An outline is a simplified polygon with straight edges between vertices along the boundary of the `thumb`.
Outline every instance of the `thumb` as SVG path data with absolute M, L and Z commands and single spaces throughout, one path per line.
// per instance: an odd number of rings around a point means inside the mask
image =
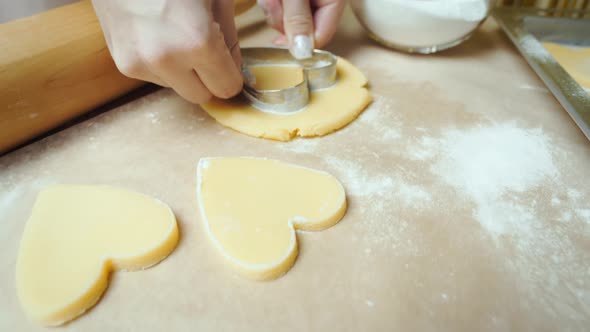
M 288 39 L 290 52 L 296 59 L 303 59 L 311 57 L 314 47 L 314 39 L 313 34 L 314 32 L 313 19 L 309 0 L 285 0 L 283 3 L 283 15 L 284 29 Z

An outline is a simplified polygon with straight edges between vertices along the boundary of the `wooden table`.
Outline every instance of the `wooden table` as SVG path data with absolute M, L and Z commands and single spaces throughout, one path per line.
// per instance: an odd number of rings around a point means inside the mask
M 189 105 L 170 90 L 160 90 L 89 119 L 0 158 L 0 331 L 43 330 L 25 317 L 15 296 L 14 273 L 19 240 L 38 189 L 53 183 L 106 184 L 128 188 L 152 195 L 168 203 L 176 214 L 183 237 L 174 253 L 159 265 L 143 272 L 113 273 L 108 291 L 94 309 L 60 330 L 73 331 L 284 331 L 402 331 L 583 330 L 590 326 L 590 144 L 491 19 L 467 43 L 439 55 L 418 56 L 396 53 L 369 41 L 348 11 L 339 34 L 328 49 L 348 59 L 368 75 L 375 101 L 354 123 L 327 137 L 282 143 L 252 138 L 222 127 L 196 106 Z M 242 278 L 227 267 L 206 236 L 196 207 L 195 178 L 197 161 L 204 156 L 253 156 L 273 158 L 331 172 L 344 183 L 351 207 L 338 225 L 319 233 L 297 233 L 302 250 L 294 267 L 284 276 L 272 282 L 255 282 Z M 274 34 L 260 24 L 242 31 L 243 46 L 266 45 Z

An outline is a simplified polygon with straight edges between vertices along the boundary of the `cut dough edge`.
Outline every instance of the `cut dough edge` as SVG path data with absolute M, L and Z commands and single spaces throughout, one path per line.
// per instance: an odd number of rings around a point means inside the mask
M 205 157 L 200 159 L 197 168 L 197 199 L 200 212 L 205 228 L 208 237 L 215 247 L 230 264 L 235 269 L 241 274 L 253 280 L 266 281 L 278 278 L 288 272 L 295 262 L 298 255 L 298 244 L 296 231 L 321 231 L 337 224 L 345 215 L 348 207 L 345 190 L 341 182 L 329 173 L 273 159 L 254 157 Z M 266 264 L 253 264 L 245 263 L 235 258 L 225 251 L 221 243 L 217 240 L 212 231 L 201 199 L 203 169 L 209 167 L 210 161 L 218 159 L 227 159 L 232 158 L 262 160 L 266 160 L 289 165 L 290 166 L 303 169 L 328 176 L 334 179 L 339 185 L 342 195 L 342 203 L 331 216 L 322 222 L 320 221 L 307 220 L 297 216 L 287 221 L 290 229 L 290 241 L 288 249 L 283 257 L 272 263 Z
M 368 81 L 364 74 L 351 63 L 343 58 L 338 57 L 337 67 L 339 76 L 345 75 L 350 77 L 348 80 L 338 81 L 337 85 L 356 87 L 361 92 L 358 101 L 358 107 L 353 107 L 354 111 L 340 114 L 329 121 L 315 124 L 308 128 L 301 126 L 291 126 L 277 125 L 274 127 L 267 125 L 263 131 L 256 127 L 245 126 L 239 122 L 244 119 L 243 114 L 237 116 L 227 115 L 232 110 L 226 110 L 227 105 L 222 104 L 230 101 L 222 101 L 214 99 L 208 104 L 202 105 L 202 109 L 219 123 L 225 127 L 246 135 L 258 138 L 280 141 L 289 141 L 297 137 L 306 138 L 326 136 L 345 127 L 354 121 L 367 107 L 372 101 L 372 97 L 367 88 Z M 281 118 L 297 115 L 280 115 L 258 111 L 266 117 L 276 117 Z M 248 108 L 242 103 L 238 103 L 237 109 Z M 312 92 L 312 98 L 315 93 L 321 94 L 322 90 L 316 92 Z M 336 86 L 324 90 L 336 88 Z M 221 105 L 219 108 L 214 105 Z M 306 112 L 305 108 L 301 113 Z M 332 110 L 324 110 L 327 112 Z
M 97 278 L 90 282 L 88 286 L 81 296 L 57 311 L 48 313 L 45 315 L 36 315 L 28 313 L 34 319 L 45 326 L 52 327 L 63 325 L 72 321 L 78 318 L 91 309 L 97 304 L 104 294 L 108 287 L 110 274 L 119 271 L 136 271 L 146 269 L 158 264 L 170 255 L 175 249 L 179 239 L 179 231 L 175 215 L 169 206 L 163 202 L 155 198 L 136 191 L 118 187 L 103 185 L 53 185 L 49 187 L 41 190 L 38 197 L 48 189 L 55 187 L 90 187 L 111 190 L 123 191 L 144 197 L 165 208 L 170 218 L 170 228 L 167 233 L 163 236 L 161 242 L 142 252 L 138 252 L 137 255 L 114 255 L 107 257 L 103 257 L 100 262 L 100 270 Z M 21 241 L 24 239 L 27 228 L 26 224 Z M 17 286 L 17 294 L 20 300 L 20 292 Z M 19 260 L 17 260 L 17 272 L 19 269 Z
M 110 274 L 118 271 L 125 272 L 130 272 L 148 269 L 158 264 L 169 256 L 174 250 L 177 244 L 179 236 L 176 220 L 161 245 L 156 246 L 142 254 L 142 258 L 143 264 L 134 263 L 130 264 L 122 263 L 116 263 L 117 261 L 122 262 L 133 258 L 124 256 L 104 258 L 101 262 L 101 271 L 99 276 L 88 288 L 80 299 L 71 303 L 67 307 L 56 313 L 44 319 L 43 318 L 38 320 L 47 326 L 57 326 L 65 324 L 74 320 L 93 308 L 100 300 L 108 288 L 110 276 Z M 71 311 L 78 307 L 83 307 L 83 309 L 77 313 L 70 315 L 64 314 Z M 150 251 L 164 251 L 162 255 L 150 257 Z M 173 218 L 175 218 L 170 208 L 166 206 L 170 211 Z

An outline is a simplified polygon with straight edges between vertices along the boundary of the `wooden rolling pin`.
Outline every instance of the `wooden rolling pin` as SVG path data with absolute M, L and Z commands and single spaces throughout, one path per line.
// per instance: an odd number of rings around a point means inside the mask
M 87 0 L 0 25 L 0 154 L 28 141 L 68 121 L 107 102 L 125 94 L 145 83 L 125 77 L 117 69 L 109 53 L 98 21 L 90 1 Z M 246 11 L 255 4 L 255 0 L 235 0 L 236 15 Z

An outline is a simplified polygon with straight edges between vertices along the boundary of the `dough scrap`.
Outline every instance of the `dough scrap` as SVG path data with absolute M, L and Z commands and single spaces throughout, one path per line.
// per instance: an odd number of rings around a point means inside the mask
M 584 47 L 574 48 L 554 43 L 543 43 L 543 45 L 554 58 L 575 81 L 581 86 L 586 89 L 590 89 L 590 47 Z
M 366 88 L 367 80 L 363 74 L 350 63 L 342 58 L 338 58 L 337 66 L 338 80 L 335 85 L 327 89 L 315 91 L 310 94 L 310 103 L 305 109 L 296 113 L 284 115 L 261 111 L 249 105 L 243 96 L 228 100 L 214 99 L 210 102 L 201 106 L 205 111 L 221 124 L 250 136 L 282 141 L 288 141 L 296 137 L 306 137 L 323 136 L 333 132 L 349 124 L 361 113 L 372 100 L 370 93 Z M 265 75 L 265 79 L 269 77 L 278 81 L 269 83 L 268 85 L 281 85 L 282 76 L 275 76 Z
M 208 235 L 216 247 L 231 264 L 242 274 L 253 279 L 264 280 L 276 278 L 284 273 L 293 265 L 298 253 L 295 229 L 304 230 L 323 230 L 339 222 L 346 212 L 347 205 L 345 192 L 340 182 L 330 174 L 274 160 L 251 158 L 205 158 L 200 160 L 197 171 L 198 195 L 199 205 Z
M 44 189 L 39 193 L 30 217 L 26 224 L 20 246 L 16 269 L 16 282 L 18 297 L 27 314 L 43 324 L 53 326 L 62 324 L 82 314 L 96 303 L 107 286 L 109 271 L 114 270 L 136 270 L 146 268 L 159 262 L 172 252 L 178 242 L 178 232 L 175 218 L 170 208 L 158 200 L 127 190 L 104 186 L 55 185 Z

